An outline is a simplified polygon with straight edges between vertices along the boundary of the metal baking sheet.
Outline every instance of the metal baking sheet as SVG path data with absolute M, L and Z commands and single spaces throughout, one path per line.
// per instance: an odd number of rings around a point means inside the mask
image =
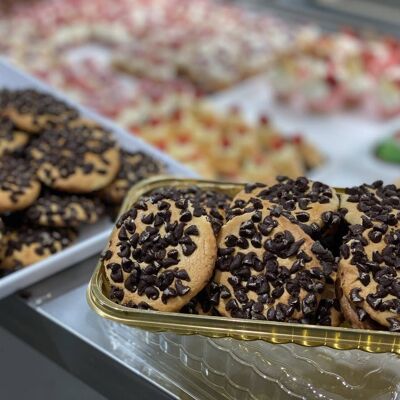
M 14 292 L 77 263 L 100 251 L 104 246 L 111 231 L 112 224 L 108 217 L 104 217 L 97 224 L 83 227 L 75 243 L 69 247 L 39 262 L 0 279 L 0 299 Z M 167 171 L 172 175 L 187 177 L 196 177 L 195 173 L 172 159 L 167 155 L 147 144 L 140 139 L 128 133 L 109 120 L 87 109 L 76 104 L 63 95 L 28 75 L 16 69 L 4 59 L 0 57 L 0 88 L 18 89 L 25 88 L 34 88 L 51 94 L 67 102 L 78 109 L 86 117 L 92 119 L 113 132 L 117 140 L 123 148 L 130 150 L 141 150 L 165 164 Z

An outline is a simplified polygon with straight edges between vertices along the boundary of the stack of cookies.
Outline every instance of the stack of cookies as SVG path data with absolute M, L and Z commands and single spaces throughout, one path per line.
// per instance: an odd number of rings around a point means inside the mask
M 120 206 L 126 193 L 132 184 L 161 170 L 161 165 L 142 152 L 130 153 L 119 149 L 111 132 L 90 121 L 84 120 L 76 109 L 50 95 L 31 90 L 20 90 L 16 91 L 2 90 L 0 94 L 0 217 L 2 221 L 0 228 L 0 275 L 7 274 L 17 269 L 28 266 L 61 250 L 72 243 L 78 234 L 78 228 L 83 224 L 94 224 L 104 214 L 108 205 Z
M 143 197 L 120 217 L 102 258 L 106 294 L 111 300 L 127 307 L 228 317 L 334 326 L 345 324 L 360 328 L 386 329 L 392 331 L 400 331 L 400 190 L 393 185 L 384 186 L 382 182 L 346 189 L 343 194 L 320 182 L 313 182 L 303 177 L 293 179 L 278 177 L 274 184 L 248 184 L 232 198 L 217 187 L 213 190 L 203 190 L 199 187 L 181 188 L 161 188 Z

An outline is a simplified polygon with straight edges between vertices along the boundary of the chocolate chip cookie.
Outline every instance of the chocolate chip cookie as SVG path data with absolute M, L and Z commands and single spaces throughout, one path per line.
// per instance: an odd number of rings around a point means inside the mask
M 110 132 L 101 128 L 82 125 L 74 127 L 60 126 L 46 131 L 32 142 L 29 148 L 30 154 L 37 164 L 37 175 L 42 182 L 53 189 L 73 193 L 89 193 L 107 186 L 116 176 L 120 168 L 119 150 Z
M 32 225 L 36 225 L 52 227 L 78 227 L 83 224 L 94 224 L 104 214 L 105 208 L 101 201 L 97 198 L 79 195 L 53 192 L 45 190 L 35 202 L 24 212 L 24 216 Z
M 315 242 L 297 225 L 291 222 L 282 215 L 276 216 L 259 200 L 252 211 L 231 217 L 221 230 L 218 241 L 218 254 L 215 274 L 213 281 L 220 286 L 220 298 L 216 308 L 223 316 L 241 318 L 292 322 L 297 321 L 309 323 L 315 317 L 325 285 L 326 279 L 335 267 L 335 260 L 331 253 L 322 247 L 319 242 Z
M 151 157 L 143 152 L 129 152 L 121 149 L 121 167 L 115 179 L 99 193 L 103 199 L 109 203 L 116 204 L 121 204 L 130 188 L 140 181 L 144 179 L 160 173 L 163 171 L 162 165 Z
M 33 203 L 39 195 L 41 186 L 35 174 L 35 170 L 29 161 L 21 158 L 16 158 L 9 156 L 4 156 L 0 158 L 0 213 L 9 212 L 24 209 Z
M 26 133 L 16 129 L 13 123 L 9 118 L 5 117 L 0 117 L 0 157 L 6 154 L 11 154 L 17 151 L 22 149 L 28 143 L 29 139 L 29 135 Z
M 352 225 L 341 248 L 341 257 L 338 274 L 338 293 L 345 317 L 350 321 L 353 327 L 364 328 L 371 328 L 384 327 L 394 332 L 400 332 L 400 228 L 396 226 L 390 226 L 384 222 L 378 223 L 367 218 L 363 215 L 363 225 Z
M 25 267 L 31 265 L 52 255 L 60 251 L 70 245 L 76 237 L 76 231 L 69 229 L 53 229 L 41 227 L 32 227 L 23 225 L 15 228 L 7 228 L 5 237 L 6 241 L 6 249 L 4 258 L 0 265 L 0 269 L 15 269 Z
M 1 95 L 1 100 L 0 104 L 2 109 L 2 113 L 10 118 L 16 126 L 24 131 L 32 133 L 38 133 L 50 127 L 73 120 L 79 117 L 79 112 L 74 108 L 62 101 L 49 94 L 39 92 L 29 89 L 27 90 L 3 91 Z
M 325 226 L 332 226 L 340 224 L 341 218 L 337 212 L 339 207 L 339 199 L 334 189 L 322 183 L 311 181 L 304 177 L 293 179 L 285 177 L 277 177 L 277 184 L 269 186 L 260 183 L 248 184 L 233 200 L 230 212 L 226 218 L 246 212 L 252 199 L 257 199 L 265 202 L 268 208 L 280 208 L 283 214 L 293 222 L 298 224 L 306 233 L 312 237 L 318 236 L 321 232 L 321 228 Z
M 121 304 L 132 307 L 149 308 L 162 311 L 178 311 L 203 289 L 211 278 L 216 257 L 216 241 L 210 220 L 204 207 L 194 201 L 183 198 L 179 190 L 172 189 L 160 190 L 148 197 L 140 200 L 126 213 L 121 216 L 111 237 L 110 244 L 102 257 L 106 279 L 110 287 L 110 299 Z
M 350 224 L 363 224 L 363 219 L 366 218 L 374 223 L 384 223 L 390 226 L 399 226 L 400 222 L 400 189 L 394 185 L 384 185 L 382 181 L 376 181 L 370 185 L 366 184 L 350 188 L 345 188 L 345 194 L 341 195 L 340 207 L 346 212 L 345 217 L 346 221 Z

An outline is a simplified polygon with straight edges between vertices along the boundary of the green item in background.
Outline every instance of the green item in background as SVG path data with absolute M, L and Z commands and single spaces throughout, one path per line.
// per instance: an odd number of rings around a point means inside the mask
M 377 157 L 387 162 L 396 163 L 400 163 L 400 132 L 398 132 L 391 137 L 386 139 L 379 144 L 376 149 L 376 153 Z

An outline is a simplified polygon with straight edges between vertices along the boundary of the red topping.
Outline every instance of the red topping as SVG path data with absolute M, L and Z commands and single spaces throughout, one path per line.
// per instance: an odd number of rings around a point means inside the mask
M 297 145 L 301 144 L 303 140 L 303 136 L 301 134 L 297 134 L 292 137 L 292 139 L 293 143 Z
M 159 148 L 161 150 L 165 151 L 167 147 L 166 144 L 166 142 L 162 140 L 158 140 L 153 143 L 157 148 Z
M 151 118 L 148 122 L 148 124 L 152 126 L 156 126 L 160 125 L 161 121 L 160 118 Z
M 180 109 L 176 109 L 171 115 L 171 120 L 176 121 L 180 121 L 182 118 L 182 110 Z
M 182 134 L 177 137 L 177 141 L 182 144 L 186 144 L 186 143 L 190 142 L 191 138 L 189 134 Z
M 223 137 L 222 140 L 222 146 L 226 148 L 230 146 L 231 145 L 231 141 L 226 137 Z
M 270 120 L 269 119 L 268 115 L 264 114 L 260 115 L 259 119 L 259 123 L 262 125 L 268 125 Z
M 275 150 L 279 150 L 280 149 L 284 146 L 285 142 L 283 138 L 274 138 L 271 143 L 271 147 Z

